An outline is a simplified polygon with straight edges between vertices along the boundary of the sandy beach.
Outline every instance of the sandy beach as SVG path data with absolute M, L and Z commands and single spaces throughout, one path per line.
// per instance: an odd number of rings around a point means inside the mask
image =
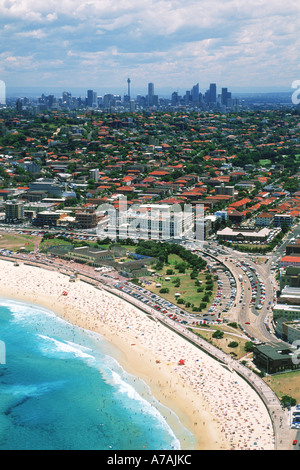
M 94 287 L 83 281 L 70 282 L 69 277 L 57 272 L 21 264 L 17 267 L 11 262 L 0 260 L 0 296 L 37 304 L 53 311 L 66 320 L 83 328 L 99 333 L 120 351 L 118 360 L 127 372 L 145 381 L 150 387 L 155 398 L 177 415 L 181 423 L 194 434 L 196 441 L 195 449 L 201 450 L 240 449 L 274 449 L 274 437 L 270 418 L 262 401 L 250 386 L 235 373 L 231 372 L 207 355 L 164 326 L 151 320 L 147 315 L 132 305 L 108 292 Z M 176 434 L 176 424 L 166 411 L 166 418 Z M 182 449 L 187 449 L 185 442 L 181 442 Z M 177 364 L 180 359 L 184 359 L 184 365 Z

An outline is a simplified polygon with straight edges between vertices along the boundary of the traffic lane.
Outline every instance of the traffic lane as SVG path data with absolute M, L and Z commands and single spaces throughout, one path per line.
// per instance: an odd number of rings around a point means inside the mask
M 255 310 L 253 314 L 252 307 L 251 303 L 253 291 L 252 292 L 253 284 L 246 273 L 240 266 L 236 266 L 236 260 L 233 255 L 229 258 L 232 259 L 230 268 L 234 274 L 238 275 L 242 273 L 244 282 L 244 292 L 245 298 L 242 307 L 239 311 L 239 321 L 246 332 L 250 337 L 255 337 L 257 336 L 259 340 L 264 340 L 271 335 L 267 331 L 264 325 L 257 329 L 257 321 L 260 316 L 265 314 L 265 308 L 263 307 L 261 311 Z M 257 265 L 249 260 L 248 264 L 255 270 Z M 254 291 L 254 296 L 257 304 L 259 303 L 259 299 L 257 299 L 258 293 Z M 267 290 L 264 284 L 264 292 Z M 251 273 L 255 275 L 255 274 L 251 269 Z

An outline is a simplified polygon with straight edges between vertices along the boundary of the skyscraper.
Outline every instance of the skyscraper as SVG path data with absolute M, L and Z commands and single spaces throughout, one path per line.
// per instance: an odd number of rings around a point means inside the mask
M 222 88 L 221 95 L 221 104 L 227 107 L 228 103 L 228 89 L 226 88 Z
M 154 91 L 154 84 L 152 83 L 148 83 L 148 103 L 150 107 L 153 103 Z
M 127 80 L 128 86 L 128 97 L 130 101 L 130 85 L 131 81 L 129 77 Z
M 6 86 L 4 81 L 0 80 L 0 105 L 5 105 L 6 103 Z
M 198 102 L 199 100 L 199 83 L 195 84 L 197 85 L 194 85 L 191 91 L 192 99 L 193 102 Z
M 215 83 L 211 83 L 210 85 L 209 92 L 209 102 L 212 103 L 216 103 L 217 96 L 216 91 L 216 85 Z
M 95 92 L 92 90 L 88 90 L 87 93 L 87 106 L 90 107 L 97 106 L 97 92 Z

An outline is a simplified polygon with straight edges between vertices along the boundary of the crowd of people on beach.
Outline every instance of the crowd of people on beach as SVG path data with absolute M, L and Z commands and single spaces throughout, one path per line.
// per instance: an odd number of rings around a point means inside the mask
M 198 411 L 202 410 L 210 414 L 223 437 L 223 447 L 231 449 L 274 449 L 274 438 L 271 420 L 263 402 L 251 387 L 234 372 L 230 371 L 212 358 L 167 328 L 151 319 L 139 309 L 101 288 L 100 284 L 96 287 L 79 280 L 71 283 L 69 277 L 61 273 L 21 264 L 17 267 L 10 262 L 0 261 L 0 295 L 8 297 L 13 297 L 39 304 L 44 300 L 49 309 L 62 315 L 69 321 L 87 329 L 105 334 L 106 328 L 117 338 L 127 339 L 129 349 L 139 345 L 139 353 L 145 361 L 145 371 L 147 367 L 147 360 L 156 365 L 158 370 L 168 369 L 170 380 L 169 394 L 176 393 L 176 386 L 184 387 L 191 407 Z

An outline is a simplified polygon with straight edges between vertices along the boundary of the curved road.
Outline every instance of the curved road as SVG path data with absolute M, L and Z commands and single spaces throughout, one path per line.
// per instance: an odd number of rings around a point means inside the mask
M 82 265 L 78 270 L 78 274 L 87 281 L 97 286 L 102 287 L 134 304 L 151 315 L 166 326 L 184 337 L 222 363 L 227 367 L 242 376 L 257 392 L 261 397 L 265 404 L 269 412 L 273 425 L 275 437 L 275 448 L 278 450 L 284 450 L 291 449 L 292 438 L 293 434 L 290 428 L 286 412 L 282 409 L 281 405 L 276 395 L 264 381 L 254 373 L 238 361 L 232 358 L 193 333 L 184 326 L 171 320 L 156 310 L 147 306 L 138 300 L 118 290 L 108 283 L 106 277 L 91 275 L 91 271 L 85 269 Z M 238 275 L 243 272 L 233 261 L 229 261 L 227 252 L 218 258 L 233 274 L 236 278 L 237 286 L 237 296 L 241 295 L 242 286 L 238 279 Z M 265 312 L 261 310 L 254 323 L 249 325 L 248 334 L 266 339 L 266 329 L 261 329 L 261 319 Z M 59 261 L 59 265 L 54 264 L 42 263 L 35 260 L 28 260 L 22 259 L 31 264 L 46 267 L 54 270 L 67 268 L 68 267 Z M 242 311 L 242 305 L 238 302 L 233 310 L 233 314 L 239 319 Z M 245 315 L 253 321 L 253 314 L 248 310 L 246 314 L 244 310 L 242 316 Z M 245 304 L 249 299 L 250 291 L 245 288 Z M 233 253 L 231 250 L 231 259 L 236 259 L 232 257 Z M 21 262 L 22 256 L 17 258 Z M 254 264 L 255 268 L 259 265 Z M 268 289 L 266 285 L 266 294 Z M 6 259 L 8 257 L 0 257 Z

